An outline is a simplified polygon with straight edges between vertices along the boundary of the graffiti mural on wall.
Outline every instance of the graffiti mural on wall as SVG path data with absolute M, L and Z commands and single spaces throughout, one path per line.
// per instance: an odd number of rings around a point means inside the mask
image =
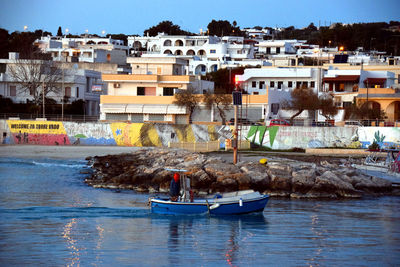
M 309 148 L 326 147 L 344 147 L 349 146 L 352 142 L 350 138 L 355 130 L 353 128 L 337 127 L 328 128 L 312 127 L 284 127 L 274 126 L 270 127 L 262 126 L 250 126 L 247 132 L 247 140 L 259 145 L 273 149 Z
M 233 138 L 233 126 L 199 125 L 183 125 L 136 123 L 86 123 L 39 121 L 22 121 L 8 120 L 6 124 L 12 137 L 6 140 L 10 144 L 70 145 L 107 145 L 130 146 L 148 146 L 167 147 L 169 142 L 203 142 L 220 140 L 223 145 L 225 140 Z M 302 148 L 333 147 L 367 148 L 374 140 L 387 147 L 400 147 L 400 128 L 392 127 L 284 127 L 274 126 L 270 127 L 260 126 L 247 126 L 242 128 L 239 134 L 239 139 L 246 139 L 256 144 L 274 149 L 290 149 L 295 147 Z
M 196 142 L 213 141 L 218 140 L 218 135 L 215 130 L 215 126 L 199 125 L 177 125 L 159 124 L 137 123 L 128 124 L 126 123 L 112 123 L 111 128 L 116 144 L 120 146 L 168 146 L 168 142 Z
M 360 141 L 362 148 L 366 148 L 374 142 L 378 143 L 381 148 L 395 148 L 400 149 L 400 127 L 358 127 L 358 140 Z
M 9 120 L 7 123 L 12 136 L 10 142 L 14 144 L 26 144 L 49 145 L 70 145 L 69 139 L 65 131 L 63 124 L 60 122 L 34 121 L 26 121 L 22 120 L 18 121 Z

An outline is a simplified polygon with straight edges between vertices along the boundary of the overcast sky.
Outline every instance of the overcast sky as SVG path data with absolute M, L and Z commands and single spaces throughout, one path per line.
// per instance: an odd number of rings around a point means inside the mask
M 213 19 L 218 20 L 227 20 L 232 23 L 234 19 L 241 28 L 256 26 L 283 27 L 295 26 L 297 28 L 303 28 L 313 22 L 315 26 L 322 26 L 337 22 L 347 23 L 364 22 L 388 22 L 392 20 L 400 21 L 400 0 L 259 0 L 139 0 L 72 0 L 68 1 L 50 0 L 0 0 L 0 27 L 10 31 L 23 31 L 26 25 L 29 32 L 38 29 L 49 31 L 55 35 L 59 26 L 73 34 L 80 34 L 86 31 L 93 34 L 110 33 L 136 34 L 143 35 L 144 30 L 164 20 L 169 20 L 178 25 L 184 30 L 196 33 L 207 28 L 208 23 Z

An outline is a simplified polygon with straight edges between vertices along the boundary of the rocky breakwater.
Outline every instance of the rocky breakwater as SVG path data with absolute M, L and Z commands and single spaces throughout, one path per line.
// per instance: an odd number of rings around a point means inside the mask
M 325 162 L 309 164 L 298 161 L 281 160 L 264 165 L 257 162 L 241 162 L 236 165 L 226 162 L 218 157 L 174 149 L 152 148 L 146 148 L 127 154 L 100 156 L 87 158 L 88 164 L 92 166 L 94 172 L 84 181 L 89 185 L 95 187 L 121 189 L 131 189 L 141 192 L 153 193 L 158 192 L 164 193 L 168 192 L 172 173 L 165 168 L 185 169 L 191 178 L 191 186 L 196 195 L 251 189 L 274 196 L 279 196 L 297 198 L 348 198 L 361 197 L 365 195 L 385 195 L 398 194 L 391 182 L 384 179 L 367 176 L 350 167 L 343 167 Z

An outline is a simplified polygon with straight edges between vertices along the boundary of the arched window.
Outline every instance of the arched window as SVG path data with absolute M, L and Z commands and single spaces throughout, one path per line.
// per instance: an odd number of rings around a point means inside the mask
M 164 42 L 164 46 L 171 46 L 172 44 L 171 40 L 165 40 Z
M 175 42 L 175 46 L 183 46 L 183 41 L 179 40 L 176 40 Z

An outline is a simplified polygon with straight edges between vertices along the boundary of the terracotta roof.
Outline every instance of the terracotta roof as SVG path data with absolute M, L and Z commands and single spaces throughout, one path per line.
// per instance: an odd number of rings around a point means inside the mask
M 339 75 L 336 77 L 327 77 L 323 78 L 323 82 L 356 82 L 358 83 L 360 76 L 358 75 Z

